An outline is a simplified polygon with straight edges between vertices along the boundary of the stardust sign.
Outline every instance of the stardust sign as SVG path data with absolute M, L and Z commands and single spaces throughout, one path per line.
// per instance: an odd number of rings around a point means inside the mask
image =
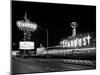
M 90 45 L 90 39 L 91 39 L 90 35 L 88 35 L 82 38 L 76 38 L 72 40 L 65 40 L 61 41 L 61 46 L 64 47 L 78 47 Z

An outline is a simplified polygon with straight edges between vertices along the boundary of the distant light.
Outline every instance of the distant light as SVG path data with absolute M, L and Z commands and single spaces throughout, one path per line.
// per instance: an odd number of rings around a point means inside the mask
M 16 45 L 16 43 L 13 43 L 13 45 Z

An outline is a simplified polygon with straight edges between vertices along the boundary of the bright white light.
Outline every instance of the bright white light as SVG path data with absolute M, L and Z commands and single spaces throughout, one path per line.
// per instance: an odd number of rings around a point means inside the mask
M 78 47 L 90 45 L 90 40 L 91 38 L 89 34 L 88 36 L 86 36 L 82 38 L 77 38 L 73 40 L 64 40 L 60 42 L 62 43 L 60 43 L 62 47 Z
M 37 25 L 38 24 L 27 21 L 17 21 L 17 25 L 19 29 L 28 31 L 32 31 L 32 32 L 36 30 L 37 29 Z
M 26 41 L 20 41 L 19 44 L 19 46 L 20 44 L 19 49 L 26 50 L 34 49 L 34 42 Z

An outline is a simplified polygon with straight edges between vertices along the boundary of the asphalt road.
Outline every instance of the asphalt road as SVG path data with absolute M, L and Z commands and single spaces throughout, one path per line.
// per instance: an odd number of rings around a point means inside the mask
M 65 62 L 64 63 L 64 59 L 50 59 L 36 58 L 25 58 L 27 59 L 19 58 L 15 58 L 17 59 L 12 59 L 12 73 L 13 75 L 16 74 L 23 74 L 36 73 L 51 72 L 66 71 L 70 71 L 81 70 L 85 70 L 94 69 L 96 68 L 92 66 L 88 66 L 84 65 L 86 66 L 83 65 L 69 64 Z

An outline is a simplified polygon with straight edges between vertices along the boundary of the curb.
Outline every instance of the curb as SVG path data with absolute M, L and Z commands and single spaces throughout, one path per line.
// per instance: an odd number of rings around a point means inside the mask
M 67 63 L 77 64 L 84 65 L 92 66 L 96 66 L 96 61 L 94 60 L 72 60 L 74 59 L 66 60 L 64 59 L 63 61 Z

